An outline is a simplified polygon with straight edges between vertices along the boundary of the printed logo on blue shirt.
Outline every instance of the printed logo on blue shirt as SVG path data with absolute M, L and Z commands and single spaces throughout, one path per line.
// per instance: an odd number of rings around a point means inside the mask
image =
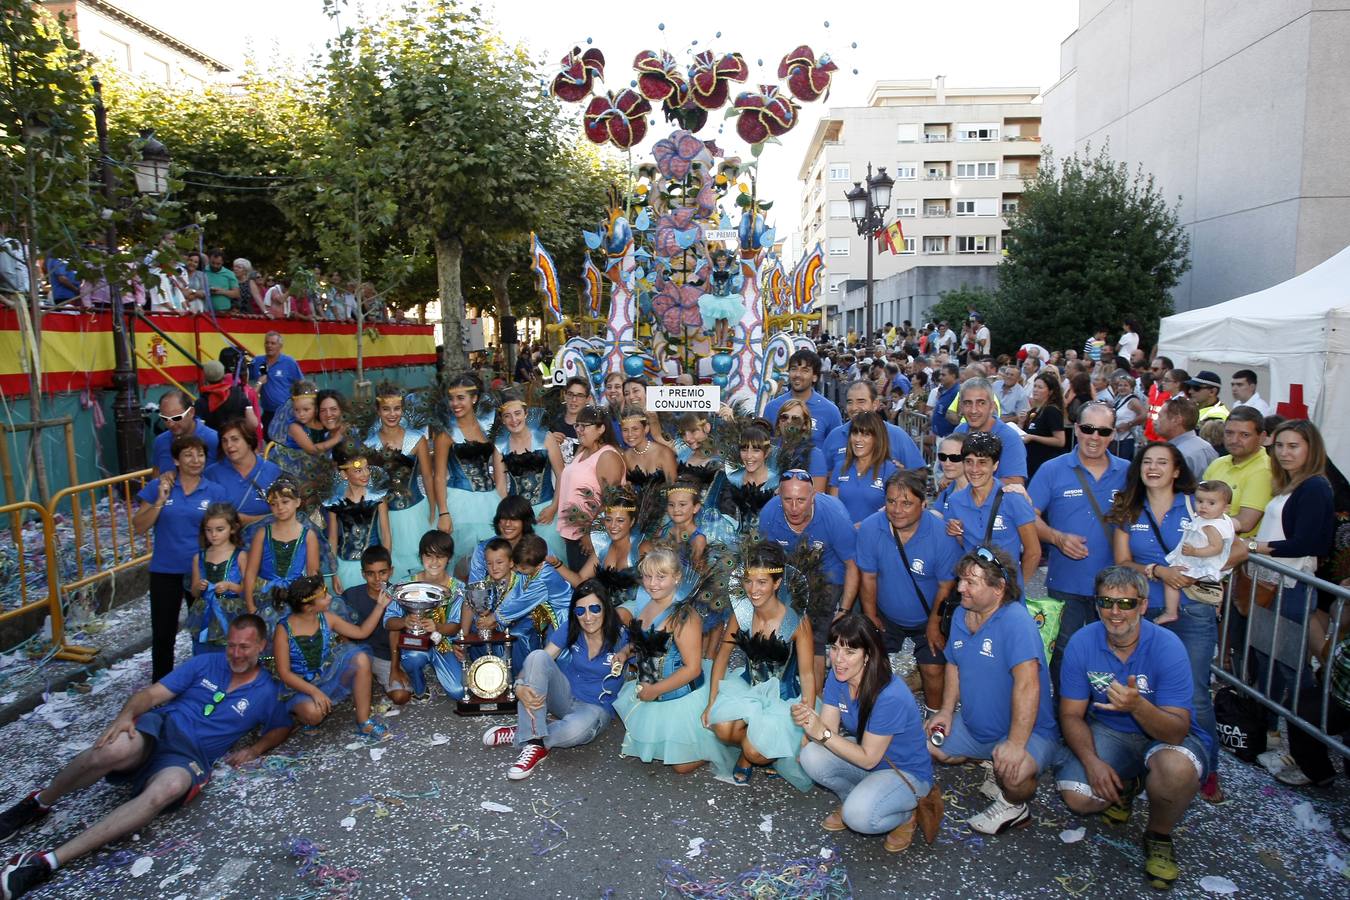
M 1092 689 L 1097 692 L 1105 694 L 1114 679 L 1113 673 L 1109 672 L 1100 672 L 1088 671 L 1086 676 Z
M 848 713 L 848 706 L 846 701 L 842 699 L 838 701 L 837 705 L 841 713 L 846 714 Z
M 999 531 L 1006 530 L 1003 515 L 997 515 L 994 520 L 993 530 Z
M 1153 692 L 1150 689 L 1148 678 L 1145 674 L 1140 674 L 1136 676 L 1136 688 L 1141 695 Z
M 243 716 L 249 707 L 249 702 L 247 698 L 241 698 L 233 704 L 233 708 L 238 715 Z
M 923 560 L 919 558 L 916 558 L 911 561 L 911 571 L 918 575 L 923 575 L 925 572 L 925 564 Z
M 982 643 L 980 653 L 983 656 L 990 658 L 994 656 L 992 638 L 985 638 Z
M 964 646 L 964 641 L 958 638 L 953 644 L 953 650 L 959 650 Z
M 216 684 L 215 684 L 207 678 L 201 678 L 201 684 L 209 690 L 214 692 L 219 689 Z
M 1081 497 L 1085 494 L 1081 488 L 1073 488 L 1071 489 L 1067 489 L 1063 492 L 1062 496 L 1066 498 L 1075 497 Z

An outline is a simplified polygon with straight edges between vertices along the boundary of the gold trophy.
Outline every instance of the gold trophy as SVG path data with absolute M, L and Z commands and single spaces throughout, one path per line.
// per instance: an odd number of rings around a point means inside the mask
M 488 633 L 462 633 L 454 639 L 457 645 L 465 649 L 480 648 L 483 652 L 467 664 L 464 674 L 464 695 L 456 703 L 456 714 L 464 716 L 472 716 L 514 713 L 516 706 L 510 667 L 510 648 L 516 637 L 495 627 Z M 465 589 L 464 602 L 472 611 L 472 621 L 476 623 L 483 617 L 495 612 L 503 599 L 496 584 L 489 581 L 470 583 Z

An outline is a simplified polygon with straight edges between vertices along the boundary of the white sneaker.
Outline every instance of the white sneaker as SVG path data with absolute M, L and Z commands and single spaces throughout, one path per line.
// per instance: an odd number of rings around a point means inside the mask
M 986 809 L 966 821 L 973 831 L 988 835 L 996 835 L 1028 823 L 1030 819 L 1028 804 L 1011 804 L 1000 794 Z
M 1294 766 L 1293 758 L 1282 748 L 1270 750 L 1258 755 L 1258 762 L 1272 775 L 1277 775 L 1283 770 Z
M 496 726 L 485 731 L 482 739 L 485 747 L 496 747 L 513 745 L 516 734 L 517 726 Z
M 1273 774 L 1275 779 L 1285 785 L 1293 787 L 1300 787 L 1309 785 L 1312 783 L 1310 778 L 1295 764 L 1291 763 Z
M 997 800 L 1001 798 L 1001 789 L 997 782 L 992 763 L 988 761 L 981 762 L 981 767 L 985 769 L 985 779 L 978 789 L 978 792 L 987 799 L 991 801 Z

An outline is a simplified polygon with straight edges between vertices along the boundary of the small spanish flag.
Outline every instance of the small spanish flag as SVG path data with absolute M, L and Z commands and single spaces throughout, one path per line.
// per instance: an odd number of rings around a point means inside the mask
M 901 254 L 906 246 L 901 223 L 896 219 L 889 227 L 878 230 L 877 237 L 879 242 L 878 253 L 880 254 L 883 249 L 889 249 L 892 255 Z

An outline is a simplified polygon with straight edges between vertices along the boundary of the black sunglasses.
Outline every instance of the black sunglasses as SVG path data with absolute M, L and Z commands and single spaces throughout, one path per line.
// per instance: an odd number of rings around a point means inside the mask
M 1085 435 L 1091 435 L 1095 434 L 1102 437 L 1111 437 L 1114 433 L 1114 428 L 1101 426 L 1093 426 L 1080 423 L 1077 427 L 1080 432 Z
M 965 457 L 965 454 L 951 454 L 939 453 L 937 454 L 939 462 L 958 463 L 964 461 Z
M 1113 606 L 1125 611 L 1129 611 L 1135 609 L 1140 602 L 1140 598 L 1123 598 L 1103 596 L 1097 596 L 1094 601 L 1099 609 L 1111 609 Z
M 797 480 L 809 482 L 813 479 L 809 472 L 803 469 L 792 469 L 784 472 L 780 475 L 780 480 Z

